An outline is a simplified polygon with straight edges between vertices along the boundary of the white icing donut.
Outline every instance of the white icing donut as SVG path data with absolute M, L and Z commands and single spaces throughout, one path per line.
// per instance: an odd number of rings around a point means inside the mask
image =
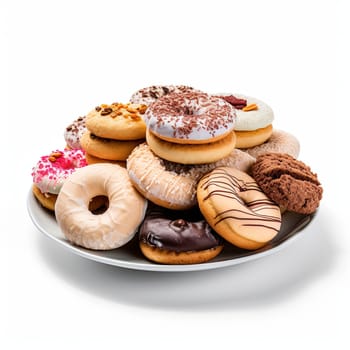
M 136 104 L 142 104 L 149 105 L 161 97 L 173 93 L 198 92 L 200 91 L 191 87 L 183 85 L 166 85 L 164 86 L 152 86 L 141 89 L 134 93 L 130 98 L 130 102 Z
M 264 102 L 256 98 L 240 94 L 219 93 L 214 96 L 230 96 L 232 95 L 237 98 L 246 100 L 246 106 L 256 104 L 257 108 L 253 110 L 245 111 L 241 108 L 236 108 L 236 114 L 237 116 L 235 125 L 234 130 L 241 131 L 251 131 L 266 127 L 272 123 L 274 119 L 274 114 L 272 108 Z
M 64 150 L 62 151 L 58 150 L 54 151 L 49 155 L 42 156 L 36 165 L 32 170 L 33 183 L 39 188 L 42 193 L 58 194 L 60 191 L 63 184 L 70 175 L 78 168 L 85 167 L 87 164 L 85 157 L 85 153 L 83 150 L 75 149 L 70 150 Z
M 222 137 L 232 130 L 235 125 L 236 115 L 235 108 L 220 97 L 216 97 L 203 93 L 192 93 L 170 94 L 160 98 L 149 106 L 144 115 L 144 119 L 147 126 L 151 131 L 159 137 L 174 142 L 184 142 L 189 140 L 193 141 L 204 142 L 208 140 L 213 141 L 214 138 Z
M 86 126 L 86 116 L 84 116 L 76 119 L 73 123 L 66 127 L 65 131 L 64 132 L 64 136 L 67 146 L 71 148 L 72 149 L 80 149 L 82 148 L 80 144 L 80 139 L 87 129 Z
M 71 242 L 89 249 L 104 250 L 117 248 L 125 244 L 132 239 L 144 217 L 147 205 L 146 199 L 140 195 L 132 185 L 125 169 L 117 165 L 104 163 L 95 164 L 79 169 L 66 180 L 58 196 L 55 207 L 56 218 L 59 225 L 66 238 Z M 89 211 L 89 204 L 92 198 L 98 196 L 104 196 L 108 197 L 108 208 L 104 213 L 96 215 Z

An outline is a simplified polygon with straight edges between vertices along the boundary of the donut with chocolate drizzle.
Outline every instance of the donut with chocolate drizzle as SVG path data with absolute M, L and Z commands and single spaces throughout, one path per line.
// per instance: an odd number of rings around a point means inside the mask
M 144 221 L 139 230 L 139 242 L 142 253 L 150 260 L 158 263 L 167 264 L 192 264 L 205 262 L 212 259 L 218 255 L 223 248 L 223 242 L 220 236 L 215 233 L 204 219 L 198 208 L 186 211 L 179 211 L 169 210 L 152 204 L 149 208 Z
M 204 176 L 199 182 L 197 189 L 197 197 L 200 210 L 207 221 L 214 230 L 227 241 L 241 248 L 253 250 L 262 247 L 276 236 L 280 229 L 281 223 L 281 212 L 279 206 L 266 196 L 253 178 L 246 173 L 240 171 L 234 168 L 226 167 L 218 167 Z

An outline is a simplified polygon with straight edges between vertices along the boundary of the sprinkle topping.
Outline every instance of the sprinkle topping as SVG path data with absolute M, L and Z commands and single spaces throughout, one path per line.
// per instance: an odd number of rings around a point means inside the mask
M 66 150 L 62 151 L 58 150 L 52 152 L 48 155 L 42 156 L 35 167 L 33 167 L 32 172 L 33 181 L 43 193 L 49 192 L 50 193 L 58 194 L 66 178 L 76 170 L 74 169 L 86 166 L 87 164 L 84 151 L 77 149 L 75 150 Z
M 192 87 L 183 85 L 173 85 L 159 86 L 153 85 L 139 90 L 132 95 L 130 99 L 130 103 L 144 104 L 149 105 L 161 97 L 167 95 L 171 93 L 176 93 L 197 92 L 201 92 Z
M 226 133 L 234 128 L 236 116 L 234 108 L 222 98 L 216 97 L 203 93 L 188 92 L 186 93 L 175 93 L 169 94 L 160 98 L 149 106 L 144 116 L 145 123 L 154 133 L 171 138 L 179 139 L 208 140 Z

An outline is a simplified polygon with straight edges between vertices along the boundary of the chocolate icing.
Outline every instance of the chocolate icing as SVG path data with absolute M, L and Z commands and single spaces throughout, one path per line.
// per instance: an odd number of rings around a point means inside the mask
M 210 227 L 197 208 L 187 211 L 178 211 L 165 209 L 154 205 L 149 208 L 144 221 L 139 230 L 139 237 L 140 241 L 153 247 L 177 252 L 200 251 L 216 247 L 222 244 L 222 241 Z
M 217 168 L 213 171 L 205 175 L 201 181 L 200 187 L 209 192 L 208 193 L 204 200 L 205 201 L 214 196 L 224 197 L 230 200 L 239 202 L 241 205 L 236 208 L 230 208 L 224 211 L 220 212 L 214 217 L 216 225 L 224 220 L 230 219 L 241 220 L 241 226 L 249 226 L 259 228 L 259 227 L 278 232 L 280 228 L 281 219 L 275 216 L 263 214 L 259 211 L 262 209 L 272 208 L 277 207 L 275 203 L 267 198 L 266 200 L 260 199 L 261 200 L 243 201 L 238 194 L 241 192 L 250 191 L 263 192 L 254 181 L 250 182 L 245 182 L 231 174 L 224 168 Z M 213 190 L 209 188 L 212 184 L 215 189 Z

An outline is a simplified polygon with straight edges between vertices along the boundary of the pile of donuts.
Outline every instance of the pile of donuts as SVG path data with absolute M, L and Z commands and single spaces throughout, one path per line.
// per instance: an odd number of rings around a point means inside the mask
M 323 190 L 316 173 L 312 172 L 309 166 L 298 160 L 300 145 L 296 137 L 285 131 L 273 129 L 274 113 L 270 106 L 256 98 L 234 93 L 216 94 L 203 92 L 188 86 L 168 85 L 147 87 L 134 92 L 127 103 L 117 102 L 99 105 L 70 124 L 64 132 L 65 146 L 42 156 L 32 170 L 33 193 L 41 205 L 53 213 L 64 236 L 72 244 L 95 250 L 109 250 L 121 248 L 133 239 L 137 239 L 143 256 L 150 261 L 162 264 L 192 264 L 206 262 L 218 256 L 226 245 L 233 245 L 242 249 L 253 250 L 263 247 L 280 233 L 283 212 L 289 211 L 307 215 L 316 212 L 322 198 Z

